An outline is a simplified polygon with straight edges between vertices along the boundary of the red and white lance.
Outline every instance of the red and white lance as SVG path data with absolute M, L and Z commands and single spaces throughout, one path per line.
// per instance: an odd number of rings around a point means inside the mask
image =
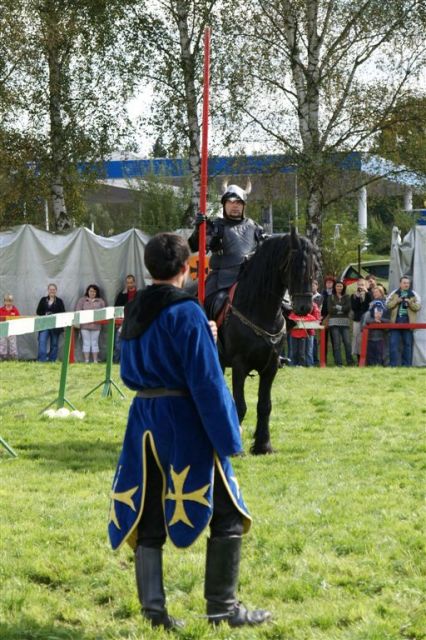
M 204 33 L 204 61 L 203 86 L 202 134 L 201 153 L 200 205 L 199 208 L 200 213 L 206 215 L 207 211 L 208 163 L 208 131 L 209 109 L 210 58 L 210 27 L 206 27 Z M 206 240 L 206 221 L 199 226 L 199 248 L 198 271 L 198 298 L 201 304 L 204 304 L 205 292 L 205 272 Z

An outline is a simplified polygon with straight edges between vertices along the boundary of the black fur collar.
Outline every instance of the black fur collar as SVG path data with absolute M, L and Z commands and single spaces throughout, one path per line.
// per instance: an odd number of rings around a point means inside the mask
M 172 285 L 154 284 L 137 293 L 134 299 L 125 306 L 125 312 L 121 335 L 121 338 L 129 340 L 141 336 L 148 328 L 164 308 L 187 300 L 191 300 L 198 303 L 197 299 L 183 290 Z

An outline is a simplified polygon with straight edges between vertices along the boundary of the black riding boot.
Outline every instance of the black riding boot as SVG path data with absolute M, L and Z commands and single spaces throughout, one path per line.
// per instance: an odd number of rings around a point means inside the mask
M 168 630 L 183 627 L 183 622 L 177 620 L 168 614 L 165 604 L 165 595 L 163 585 L 162 558 L 162 549 L 138 545 L 135 554 L 135 562 L 136 580 L 139 599 L 142 607 L 142 615 L 150 621 L 153 627 L 161 626 Z
M 248 611 L 236 598 L 242 540 L 240 536 L 209 538 L 207 544 L 205 587 L 204 595 L 207 601 L 207 616 L 211 624 L 218 624 L 224 620 L 232 627 L 247 625 L 257 625 L 269 620 L 271 616 L 270 612 L 263 610 Z

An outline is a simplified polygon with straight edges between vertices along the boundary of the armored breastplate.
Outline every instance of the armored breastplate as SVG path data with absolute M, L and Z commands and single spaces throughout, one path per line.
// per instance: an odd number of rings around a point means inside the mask
M 256 225 L 251 219 L 244 219 L 235 224 L 229 222 L 225 220 L 223 224 L 223 233 L 221 245 L 221 250 L 213 252 L 210 262 L 210 267 L 215 270 L 227 268 L 242 264 L 245 257 L 252 253 L 257 248 L 256 231 Z

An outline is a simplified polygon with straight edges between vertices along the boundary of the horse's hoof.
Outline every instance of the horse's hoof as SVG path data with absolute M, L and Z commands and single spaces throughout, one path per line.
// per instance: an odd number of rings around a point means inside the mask
M 272 447 L 268 442 L 268 444 L 260 445 L 253 444 L 250 450 L 251 454 L 256 455 L 266 455 L 275 453 Z

